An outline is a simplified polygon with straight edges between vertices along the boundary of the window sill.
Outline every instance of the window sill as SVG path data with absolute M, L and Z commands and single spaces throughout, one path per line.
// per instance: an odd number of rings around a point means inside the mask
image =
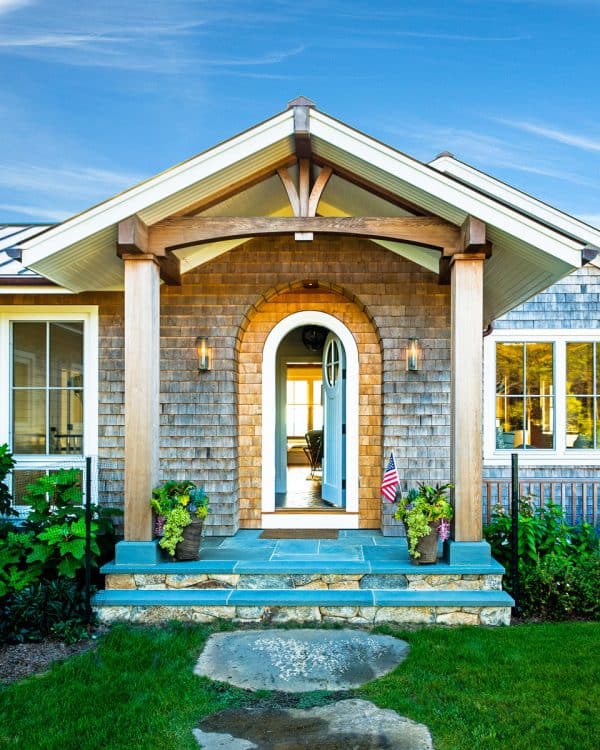
M 483 460 L 485 466 L 510 466 L 512 454 L 516 453 L 519 458 L 519 466 L 600 466 L 600 449 L 569 449 L 563 452 L 546 449 L 537 450 L 533 449 L 526 450 L 518 449 L 505 449 L 484 455 Z

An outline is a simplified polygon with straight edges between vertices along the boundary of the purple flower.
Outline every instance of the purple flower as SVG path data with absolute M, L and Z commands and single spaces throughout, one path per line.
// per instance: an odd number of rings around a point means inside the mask
M 155 527 L 154 532 L 157 537 L 162 537 L 164 532 L 165 517 L 160 515 L 156 517 Z
M 439 524 L 438 530 L 439 534 L 439 538 L 443 541 L 449 540 L 450 532 L 450 524 L 448 520 L 442 519 Z

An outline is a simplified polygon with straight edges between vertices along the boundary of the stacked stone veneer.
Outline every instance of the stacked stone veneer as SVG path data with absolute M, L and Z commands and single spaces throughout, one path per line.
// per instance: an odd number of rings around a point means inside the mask
M 122 620 L 147 623 L 174 620 L 197 622 L 207 622 L 219 619 L 228 619 L 240 622 L 342 622 L 354 625 L 369 625 L 386 622 L 410 624 L 481 625 L 510 625 L 511 607 L 491 606 L 337 606 L 329 604 L 317 606 L 226 606 L 221 605 L 151 606 L 100 606 L 97 610 L 100 621 L 108 623 Z M 422 592 L 426 600 L 427 592 L 464 591 L 501 591 L 502 576 L 497 574 L 323 574 L 269 574 L 107 574 L 106 589 L 155 591 L 174 590 L 241 589 L 266 590 L 371 590 L 384 590 Z
M 265 332 L 287 314 L 303 309 L 322 309 L 343 319 L 358 343 L 360 363 L 360 522 L 363 527 L 380 525 L 379 483 L 389 452 L 394 449 L 402 482 L 449 480 L 449 287 L 438 286 L 437 276 L 371 242 L 348 238 L 319 238 L 307 243 L 283 237 L 253 240 L 201 266 L 184 273 L 182 287 L 161 287 L 161 359 L 160 476 L 162 480 L 188 478 L 204 486 L 211 498 L 211 513 L 206 524 L 206 534 L 232 534 L 241 526 L 257 526 L 260 474 L 260 434 L 260 355 Z M 52 296 L 51 305 L 60 311 L 71 305 L 99 305 L 99 431 L 98 492 L 101 503 L 123 506 L 124 426 L 124 326 L 122 293 Z M 213 348 L 212 371 L 198 373 L 194 343 L 199 334 L 207 335 Z M 420 338 L 423 365 L 418 373 L 406 373 L 405 352 L 409 335 Z M 4 304 L 49 305 L 48 296 L 7 295 Z M 303 278 L 320 282 L 312 294 L 302 288 Z

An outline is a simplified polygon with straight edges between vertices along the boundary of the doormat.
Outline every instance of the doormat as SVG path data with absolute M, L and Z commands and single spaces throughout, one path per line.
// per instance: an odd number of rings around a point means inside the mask
M 338 530 L 334 529 L 331 530 L 327 529 L 318 530 L 302 529 L 267 529 L 262 531 L 259 537 L 261 539 L 329 539 L 338 540 Z

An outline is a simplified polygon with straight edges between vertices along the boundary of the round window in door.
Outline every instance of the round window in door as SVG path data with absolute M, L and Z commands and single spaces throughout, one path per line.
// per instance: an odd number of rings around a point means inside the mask
M 326 349 L 324 358 L 325 370 L 325 376 L 327 384 L 330 388 L 334 388 L 336 385 L 339 378 L 340 366 L 340 349 L 338 340 L 334 338 L 331 338 Z

